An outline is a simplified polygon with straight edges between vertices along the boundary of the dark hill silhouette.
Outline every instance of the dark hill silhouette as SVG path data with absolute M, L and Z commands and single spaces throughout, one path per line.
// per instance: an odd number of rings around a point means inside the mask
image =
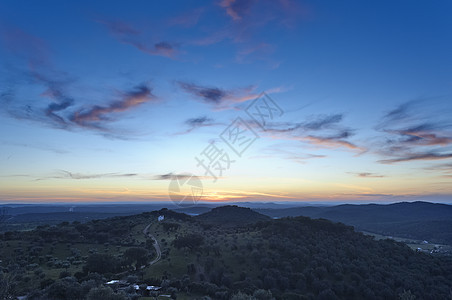
M 417 201 L 419 202 L 403 202 L 385 205 L 376 204 L 358 205 L 347 204 L 329 207 L 296 207 L 288 209 L 281 209 L 277 210 L 267 209 L 257 209 L 258 212 L 273 217 L 302 216 L 307 216 L 313 218 L 323 218 L 353 226 L 359 230 L 368 231 L 385 235 L 396 236 L 417 239 L 428 239 L 434 242 L 452 244 L 452 205 L 439 204 Z
M 254 211 L 249 208 L 235 206 L 234 204 L 229 206 L 225 206 L 214 208 L 210 211 L 199 215 L 193 218 L 197 220 L 207 224 L 227 226 L 237 226 L 256 223 L 260 221 L 267 221 L 271 218 L 267 216 Z

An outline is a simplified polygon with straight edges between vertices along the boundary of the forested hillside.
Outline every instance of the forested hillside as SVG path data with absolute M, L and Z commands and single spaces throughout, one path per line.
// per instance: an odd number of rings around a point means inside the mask
M 313 218 L 323 218 L 353 226 L 359 230 L 368 231 L 388 236 L 396 236 L 414 239 L 424 240 L 428 240 L 435 243 L 440 243 L 452 245 L 452 205 L 432 203 L 418 201 L 419 202 L 404 202 L 384 205 L 380 204 L 355 205 L 349 204 L 333 206 L 313 206 L 297 207 L 281 209 L 256 209 L 261 213 L 273 217 L 301 216 L 305 216 Z
M 8 232 L 0 236 L 1 242 L 0 252 L 2 267 L 1 299 L 28 294 L 30 299 L 151 299 L 160 295 L 168 295 L 175 299 L 381 299 L 449 299 L 452 286 L 452 262 L 450 258 L 415 252 L 403 244 L 390 240 L 375 241 L 372 237 L 355 232 L 352 227 L 323 220 L 315 220 L 305 217 L 286 218 L 271 220 L 250 210 L 236 207 L 225 207 L 222 216 L 225 223 L 233 215 L 249 219 L 250 215 L 256 218 L 255 222 L 240 222 L 234 226 L 211 223 L 212 214 L 197 218 L 167 210 L 81 223 L 62 223 L 56 226 L 42 226 L 30 232 Z M 116 279 L 115 284 L 105 284 Z

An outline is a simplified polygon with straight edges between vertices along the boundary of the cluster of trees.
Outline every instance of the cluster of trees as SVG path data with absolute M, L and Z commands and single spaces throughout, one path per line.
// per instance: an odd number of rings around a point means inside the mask
M 103 285 L 106 279 L 98 274 L 97 273 L 93 273 L 81 281 L 80 281 L 73 277 L 64 277 L 52 282 L 48 282 L 48 286 L 42 286 L 41 290 L 35 290 L 27 295 L 27 299 L 32 300 L 119 300 L 136 299 L 140 296 L 133 291 L 134 290 L 119 292 L 115 292 L 110 288 Z
M 131 247 L 125 251 L 120 259 L 110 254 L 95 253 L 89 256 L 83 268 L 85 274 L 89 272 L 95 272 L 101 274 L 113 274 L 122 272 L 130 269 L 131 266 L 135 270 L 139 270 L 141 266 L 147 265 L 151 259 L 155 254 L 150 254 L 150 251 L 142 247 Z
M 189 250 L 193 250 L 197 248 L 203 244 L 204 240 L 203 236 L 199 234 L 191 233 L 193 234 L 189 234 L 182 236 L 178 236 L 173 242 L 174 247 L 178 249 L 182 248 L 186 248 Z
M 252 226 L 240 227 L 229 229 L 218 227 L 202 232 L 205 239 L 204 245 L 197 249 L 188 247 L 186 251 L 194 251 L 201 253 L 196 261 L 187 265 L 187 273 L 192 281 L 187 287 L 188 292 L 207 295 L 217 299 L 222 292 L 229 297 L 238 292 L 251 298 L 256 290 L 269 290 L 276 298 L 289 299 L 397 299 L 410 297 L 414 299 L 440 299 L 449 297 L 452 289 L 452 261 L 450 257 L 434 257 L 427 254 L 415 252 L 405 245 L 391 240 L 376 241 L 371 237 L 355 232 L 351 227 L 321 219 L 315 220 L 303 217 L 296 217 L 257 223 Z

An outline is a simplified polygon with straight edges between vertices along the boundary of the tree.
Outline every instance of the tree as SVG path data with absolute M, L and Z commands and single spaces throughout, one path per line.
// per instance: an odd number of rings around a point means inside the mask
M 137 270 L 141 267 L 140 266 L 146 265 L 149 261 L 150 260 L 149 256 L 149 252 L 144 248 L 140 247 L 134 247 L 127 249 L 124 253 L 124 258 L 127 264 L 130 265 L 135 262 L 135 266 Z
M 202 245 L 204 240 L 203 236 L 202 236 L 198 234 L 188 234 L 188 235 L 177 237 L 173 242 L 173 244 L 177 249 L 184 248 L 194 249 Z
M 412 294 L 410 290 L 404 290 L 403 292 L 399 294 L 399 298 L 402 300 L 414 300 L 416 299 L 415 295 Z
M 85 267 L 86 271 L 91 272 L 95 272 L 101 274 L 109 273 L 113 273 L 117 271 L 118 270 L 118 266 L 117 259 L 112 256 L 113 255 L 105 254 L 93 254 L 88 257 Z
M 1 232 L 3 228 L 3 224 L 5 223 L 8 216 L 7 215 L 8 211 L 6 207 L 1 207 L 0 210 L 0 230 Z
M 86 299 L 89 300 L 125 300 L 126 298 L 125 296 L 121 294 L 116 294 L 111 288 L 102 286 L 97 288 L 92 288 L 89 292 Z
M 71 277 L 66 277 L 58 280 L 47 288 L 47 299 L 64 300 L 72 300 L 81 299 L 82 295 L 82 291 L 80 285 L 75 278 Z
M 239 292 L 238 293 L 232 296 L 231 300 L 255 300 L 255 298 L 254 297 L 247 294 L 246 294 Z
M 11 299 L 15 299 L 14 294 L 15 287 L 16 283 L 16 273 L 14 270 L 13 272 L 5 273 L 0 273 L 0 299 L 6 299 L 4 300 Z
M 253 296 L 258 300 L 271 300 L 273 299 L 272 294 L 269 290 L 257 289 L 259 290 L 254 291 Z

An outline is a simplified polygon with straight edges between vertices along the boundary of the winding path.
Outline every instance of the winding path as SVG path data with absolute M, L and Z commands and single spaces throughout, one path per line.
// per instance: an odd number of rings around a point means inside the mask
M 145 236 L 150 238 L 154 241 L 153 245 L 155 249 L 157 254 L 156 258 L 149 263 L 149 265 L 152 265 L 159 261 L 161 258 L 161 250 L 157 240 L 150 232 L 149 234 L 149 227 L 150 227 L 152 223 L 151 223 L 144 228 L 143 233 Z

